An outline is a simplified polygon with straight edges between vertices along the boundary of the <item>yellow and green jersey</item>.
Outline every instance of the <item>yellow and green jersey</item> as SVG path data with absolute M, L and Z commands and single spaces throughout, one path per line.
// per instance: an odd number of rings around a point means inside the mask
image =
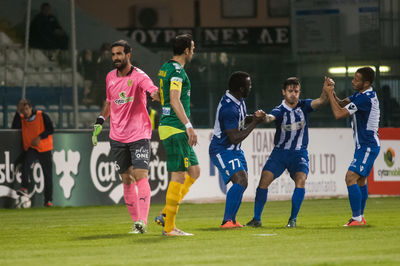
M 191 86 L 190 81 L 183 67 L 177 62 L 173 60 L 168 60 L 161 68 L 158 75 L 160 82 L 159 86 L 160 90 L 160 96 L 162 107 L 162 114 L 160 120 L 159 129 L 160 139 L 163 140 L 174 134 L 185 132 L 186 129 L 184 124 L 179 120 L 172 107 L 170 101 L 170 90 L 179 90 L 181 93 L 180 100 L 187 116 L 190 120 L 190 92 Z

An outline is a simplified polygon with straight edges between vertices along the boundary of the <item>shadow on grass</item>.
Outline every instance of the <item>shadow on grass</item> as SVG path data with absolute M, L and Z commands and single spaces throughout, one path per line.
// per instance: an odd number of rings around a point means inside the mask
M 244 231 L 248 230 L 249 231 L 258 232 L 267 230 L 280 231 L 288 231 L 286 232 L 296 231 L 323 230 L 331 230 L 341 231 L 345 229 L 350 230 L 354 229 L 355 230 L 365 228 L 363 229 L 369 228 L 373 228 L 373 226 L 369 225 L 365 225 L 367 226 L 352 227 L 334 226 L 298 226 L 295 228 L 287 228 L 284 226 L 272 226 L 250 227 L 237 228 L 227 229 L 222 229 L 218 227 L 214 227 L 200 228 L 196 229 L 199 231 L 218 232 L 240 231 Z
M 222 228 L 216 227 L 200 228 L 196 230 L 205 231 L 219 231 L 223 232 L 232 231 L 253 230 L 257 230 L 255 231 L 262 230 L 268 230 L 275 229 L 273 230 L 280 229 L 289 230 L 293 230 L 294 228 L 276 227 L 267 226 L 255 227 L 245 226 L 241 228 Z
M 205 228 L 199 228 L 196 230 L 201 231 L 215 231 L 213 232 L 217 231 L 218 233 L 218 231 L 222 232 L 236 230 L 240 230 L 239 228 L 227 229 L 222 229 L 218 227 L 209 227 Z
M 155 243 L 163 241 L 167 241 L 171 239 L 175 239 L 175 237 L 166 237 L 162 235 L 146 234 L 105 234 L 101 235 L 97 235 L 83 236 L 75 238 L 75 240 L 81 241 L 82 240 L 91 240 L 112 239 L 126 239 L 130 238 L 136 242 L 149 243 Z
M 131 235 L 127 234 L 105 234 L 101 235 L 97 235 L 83 236 L 76 238 L 76 240 L 92 240 L 107 239 L 111 239 L 124 238 L 131 237 Z

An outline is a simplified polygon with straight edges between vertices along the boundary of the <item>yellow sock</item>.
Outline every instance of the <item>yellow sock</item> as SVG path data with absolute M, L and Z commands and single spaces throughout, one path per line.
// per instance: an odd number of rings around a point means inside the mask
M 184 197 L 188 192 L 190 188 L 196 180 L 196 179 L 193 178 L 187 174 L 186 174 L 185 178 L 185 182 L 184 182 L 181 194 L 181 197 L 179 201 L 180 203 Z
M 179 200 L 179 204 L 181 202 L 184 197 L 188 192 L 190 188 L 196 180 L 187 174 L 186 173 L 185 181 L 183 185 L 183 187 L 181 191 L 181 196 Z M 166 206 L 165 206 L 162 211 L 163 214 L 166 214 Z
M 178 205 L 183 184 L 177 182 L 171 181 L 168 188 L 166 196 L 166 205 L 164 209 L 166 214 L 165 221 L 164 232 L 168 232 L 172 231 L 175 226 L 175 219 L 178 211 L 179 205 Z

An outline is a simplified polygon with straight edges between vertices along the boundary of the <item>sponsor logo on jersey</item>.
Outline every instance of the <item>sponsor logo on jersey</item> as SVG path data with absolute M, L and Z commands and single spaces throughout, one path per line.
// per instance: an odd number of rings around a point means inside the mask
M 158 76 L 165 77 L 166 75 L 166 71 L 160 70 L 158 74 Z
M 305 120 L 303 120 L 301 121 L 295 122 L 290 124 L 282 125 L 282 131 L 296 131 L 303 128 L 305 125 Z
M 120 98 L 114 101 L 117 105 L 119 105 L 124 104 L 129 102 L 133 102 L 133 96 L 129 97 L 126 96 L 126 91 L 123 91 L 119 93 L 119 96 Z
M 162 108 L 163 114 L 164 115 L 169 116 L 170 114 L 170 107 L 164 107 Z

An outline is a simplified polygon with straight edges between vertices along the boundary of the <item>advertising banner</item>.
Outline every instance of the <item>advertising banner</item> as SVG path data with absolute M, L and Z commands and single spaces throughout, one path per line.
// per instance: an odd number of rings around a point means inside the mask
M 290 43 L 290 29 L 286 26 L 274 26 L 272 27 L 224 27 L 202 28 L 200 30 L 199 39 L 196 40 L 203 46 L 210 47 L 233 46 L 288 46 Z M 131 29 L 124 29 L 127 35 L 139 43 L 146 46 L 161 47 L 168 47 L 171 40 L 178 34 L 188 34 L 195 35 L 195 30 L 192 28 L 152 28 L 148 29 L 140 28 L 135 28 Z
M 91 141 L 92 131 L 59 131 L 54 134 L 53 167 L 53 205 L 58 206 L 110 205 L 124 203 L 123 196 L 123 186 L 119 175 L 115 168 L 115 163 L 111 158 L 108 131 L 104 130 L 100 135 L 98 145 L 93 147 Z M 9 208 L 18 207 L 19 199 L 17 192 L 21 183 L 21 171 L 15 171 L 15 160 L 22 151 L 21 136 L 20 130 L 11 131 L 5 132 L 0 132 L 1 137 L 0 172 L 0 206 Z M 151 153 L 149 168 L 149 180 L 151 188 L 152 202 L 164 202 L 166 190 L 168 186 L 168 176 L 165 151 L 158 137 L 158 133 L 154 132 L 150 145 Z M 31 166 L 32 172 L 32 179 L 28 190 L 33 206 L 43 206 L 43 200 L 44 180 L 41 165 L 37 162 Z
M 110 155 L 110 147 L 107 130 L 102 132 L 97 146 L 93 147 L 91 143 L 91 131 L 71 131 L 57 131 L 54 135 L 53 166 L 53 205 L 59 206 L 110 205 L 124 203 L 122 183 L 119 175 L 115 169 L 115 163 Z M 346 196 L 345 174 L 354 154 L 354 146 L 351 129 L 331 129 L 309 129 L 309 146 L 310 171 L 306 184 L 306 197 L 317 197 Z M 200 164 L 201 172 L 200 177 L 191 188 L 184 200 L 199 202 L 224 200 L 230 185 L 226 186 L 223 182 L 216 167 L 209 161 L 208 148 L 212 134 L 212 129 L 197 129 L 199 145 L 194 147 Z M 16 191 L 20 187 L 21 179 L 21 171 L 15 171 L 15 160 L 22 151 L 20 131 L 0 131 L 1 142 L 0 163 L 0 207 L 13 208 L 19 205 L 19 197 Z M 244 195 L 244 200 L 253 200 L 262 169 L 273 148 L 274 129 L 255 129 L 242 144 L 248 166 L 248 174 L 249 178 L 248 187 Z M 158 133 L 154 130 L 151 142 L 151 155 L 149 167 L 149 178 L 153 203 L 164 203 L 169 177 L 166 165 L 166 157 L 164 148 L 158 137 Z M 31 166 L 32 174 L 29 191 L 33 206 L 42 206 L 44 185 L 42 168 L 38 162 Z M 269 188 L 269 199 L 289 199 L 294 189 L 294 183 L 285 171 L 280 178 L 274 181 Z
M 381 149 L 379 154 L 375 162 L 373 170 L 370 175 L 368 179 L 368 189 L 370 194 L 396 195 L 400 195 L 400 164 L 398 156 L 400 153 L 400 128 L 383 128 L 379 130 L 379 135 L 381 142 Z
M 318 197 L 341 196 L 347 195 L 347 189 L 345 183 L 345 174 L 350 163 L 353 157 L 354 149 L 354 143 L 351 129 L 341 129 L 332 128 L 328 129 L 309 129 L 309 147 L 310 171 L 306 183 L 306 197 Z M 185 200 L 201 201 L 220 200 L 225 199 L 227 188 L 220 177 L 217 169 L 210 161 L 208 153 L 208 147 L 212 134 L 212 130 L 197 130 L 199 143 L 194 149 L 198 157 L 201 169 L 201 174 L 199 180 L 194 184 L 185 198 Z M 244 194 L 244 200 L 254 200 L 255 192 L 265 163 L 274 147 L 273 140 L 276 129 L 256 129 L 243 141 L 242 146 L 247 161 L 248 171 L 248 186 Z M 294 188 L 294 183 L 291 179 L 287 171 L 286 171 L 270 185 L 268 195 L 269 199 L 289 199 L 292 195 Z

